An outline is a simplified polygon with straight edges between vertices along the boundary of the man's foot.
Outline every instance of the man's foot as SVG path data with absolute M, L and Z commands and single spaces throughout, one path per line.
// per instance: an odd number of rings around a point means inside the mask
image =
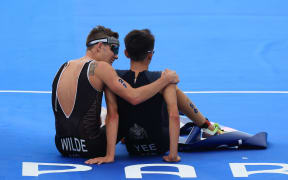
M 205 138 L 212 136 L 219 135 L 219 134 L 223 134 L 224 132 L 219 125 L 220 124 L 214 123 L 212 126 L 212 124 L 207 128 L 202 128 L 202 137 Z

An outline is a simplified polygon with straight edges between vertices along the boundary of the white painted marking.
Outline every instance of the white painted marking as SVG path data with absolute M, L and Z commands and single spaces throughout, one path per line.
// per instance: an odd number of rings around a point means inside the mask
M 31 91 L 17 90 L 0 90 L 0 93 L 29 93 L 44 94 L 50 94 L 53 92 L 49 91 Z
M 196 178 L 197 176 L 195 170 L 193 166 L 178 164 L 136 164 L 138 165 L 134 165 L 126 166 L 124 170 L 125 170 L 125 174 L 127 179 L 133 178 L 142 179 L 142 174 L 165 174 L 176 175 L 180 177 L 181 178 Z M 176 167 L 178 170 L 178 172 L 162 171 L 144 171 L 140 169 L 144 167 Z
M 282 163 L 229 163 L 232 173 L 234 177 L 248 177 L 249 175 L 256 174 L 261 173 L 259 174 L 268 173 L 275 173 L 288 175 L 288 164 Z M 282 168 L 276 169 L 262 170 L 252 171 L 248 171 L 246 170 L 246 166 L 276 166 L 276 167 L 280 166 Z
M 76 164 L 71 164 L 53 163 L 46 163 L 28 162 L 23 162 L 22 165 L 22 176 L 38 176 L 42 174 L 53 173 L 58 173 L 73 172 L 88 171 L 92 169 L 92 167 L 84 165 Z M 39 167 L 40 165 L 49 166 L 67 166 L 74 167 L 69 169 L 55 170 L 41 170 L 40 172 Z
M 288 91 L 184 91 L 184 93 L 189 94 L 288 94 Z M 34 91 L 26 90 L 28 91 L 22 90 L 0 90 L 0 93 L 27 93 L 44 94 L 50 94 L 53 92 L 49 91 Z
M 189 94 L 288 94 L 288 91 L 184 91 L 184 93 Z

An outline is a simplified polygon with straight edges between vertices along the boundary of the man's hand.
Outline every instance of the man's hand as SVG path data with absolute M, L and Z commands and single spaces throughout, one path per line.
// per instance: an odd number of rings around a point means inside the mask
M 181 160 L 180 156 L 176 155 L 175 156 L 170 154 L 167 156 L 163 156 L 163 160 L 167 162 L 179 162 Z
M 162 72 L 161 78 L 164 78 L 169 82 L 173 84 L 177 84 L 179 82 L 179 78 L 175 71 L 170 70 L 166 69 L 164 70 L 166 71 Z
M 84 162 L 87 164 L 97 164 L 99 165 L 103 163 L 109 163 L 114 162 L 114 158 L 107 156 L 103 157 L 99 157 L 90 159 Z

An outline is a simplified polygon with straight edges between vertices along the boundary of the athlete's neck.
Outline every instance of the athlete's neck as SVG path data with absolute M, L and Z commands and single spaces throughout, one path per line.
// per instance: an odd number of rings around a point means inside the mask
M 136 79 L 138 75 L 141 71 L 142 72 L 146 70 L 148 70 L 149 64 L 149 62 L 145 61 L 140 61 L 142 62 L 136 61 L 131 60 L 130 63 L 130 70 L 134 71 L 135 73 L 135 77 Z
M 95 60 L 89 56 L 84 56 L 79 59 L 79 60 L 85 62 L 83 61 L 87 62 L 85 61 Z
M 86 51 L 86 55 L 82 58 L 86 58 L 90 60 L 95 60 L 99 58 L 95 55 L 95 53 L 90 52 L 92 51 Z

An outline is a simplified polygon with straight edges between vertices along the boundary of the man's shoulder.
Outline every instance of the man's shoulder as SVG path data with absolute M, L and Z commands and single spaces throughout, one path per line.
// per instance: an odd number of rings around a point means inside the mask
M 116 69 L 116 71 L 118 75 L 118 76 L 122 77 L 130 70 L 122 70 Z
M 68 64 L 70 62 L 66 61 L 68 62 L 63 63 L 58 70 L 55 76 L 56 77 L 60 75 L 60 74 L 63 70 Z
M 145 71 L 145 74 L 149 81 L 152 82 L 153 82 L 160 78 L 162 73 L 161 71 Z
M 97 71 L 94 72 L 98 73 L 105 74 L 110 74 L 112 70 L 113 72 L 114 70 L 114 69 L 111 64 L 107 63 L 108 62 L 100 61 L 93 60 L 91 61 L 90 62 L 90 67 L 94 68 L 95 70 L 97 67 Z
M 108 62 L 100 61 L 93 60 L 89 62 L 92 63 L 93 63 L 97 66 L 106 67 L 113 68 L 111 64 L 107 63 Z
M 157 76 L 161 76 L 162 72 L 163 71 L 146 71 L 144 72 L 150 75 Z

